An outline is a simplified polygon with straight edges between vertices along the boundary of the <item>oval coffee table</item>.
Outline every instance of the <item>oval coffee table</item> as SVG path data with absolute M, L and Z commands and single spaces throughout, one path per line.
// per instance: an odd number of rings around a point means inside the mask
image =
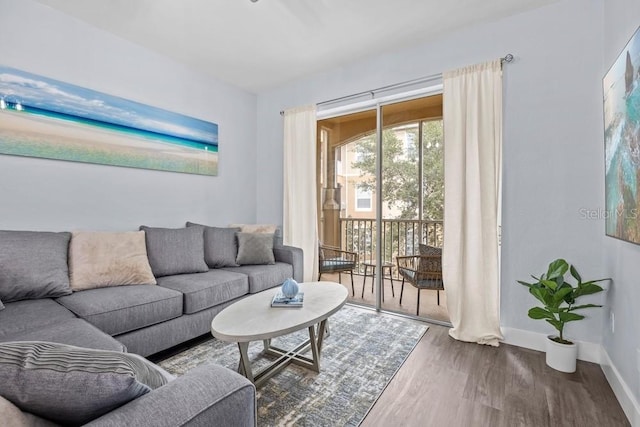
M 299 284 L 300 292 L 304 292 L 303 307 L 271 307 L 272 298 L 279 291 L 280 287 L 273 288 L 245 298 L 227 307 L 214 317 L 211 326 L 212 335 L 222 341 L 238 343 L 240 354 L 239 371 L 258 387 L 271 377 L 292 363 L 320 372 L 320 357 L 327 319 L 345 304 L 348 294 L 347 289 L 340 284 L 332 282 L 311 282 Z M 254 374 L 251 369 L 248 353 L 249 341 L 264 341 L 264 353 L 279 357 L 273 363 Z M 284 350 L 271 345 L 271 339 L 298 331 L 308 327 L 309 339 L 291 350 Z M 310 349 L 312 354 L 311 358 L 301 355 Z

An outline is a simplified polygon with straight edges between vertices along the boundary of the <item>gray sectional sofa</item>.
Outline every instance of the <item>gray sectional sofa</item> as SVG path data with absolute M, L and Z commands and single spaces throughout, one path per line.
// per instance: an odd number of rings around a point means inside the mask
M 148 260 L 157 283 L 101 287 L 73 292 L 59 283 L 72 272 L 67 261 L 71 262 L 71 233 L 0 231 L 0 342 L 15 341 L 45 341 L 90 348 L 134 353 L 148 356 L 210 332 L 210 325 L 214 316 L 227 306 L 244 297 L 282 284 L 289 277 L 302 281 L 302 251 L 297 248 L 283 246 L 273 237 L 272 258 L 264 263 L 251 262 L 253 254 L 235 246 L 241 236 L 237 229 L 221 229 L 188 223 L 189 227 L 174 230 L 144 227 Z M 216 366 L 199 368 L 95 420 L 91 425 L 223 425 L 255 425 L 255 389 L 247 380 L 230 370 Z M 245 265 L 235 263 L 239 248 L 247 261 Z M 30 290 L 20 296 L 20 288 Z

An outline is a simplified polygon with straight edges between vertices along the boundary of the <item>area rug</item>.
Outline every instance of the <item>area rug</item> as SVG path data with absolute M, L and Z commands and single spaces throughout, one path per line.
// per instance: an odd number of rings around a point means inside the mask
M 351 306 L 345 306 L 329 319 L 330 333 L 324 342 L 321 357 L 321 372 L 317 373 L 295 365 L 290 365 L 265 383 L 257 392 L 259 426 L 357 426 L 428 328 L 424 323 Z M 238 368 L 239 352 L 236 344 L 226 343 L 213 338 L 157 363 L 173 375 L 181 375 L 200 364 L 214 362 L 234 370 Z M 255 371 L 275 358 L 261 354 L 263 349 L 262 342 L 256 342 L 249 345 L 249 356 Z M 283 348 L 291 348 L 308 338 L 307 329 L 273 340 L 274 345 Z

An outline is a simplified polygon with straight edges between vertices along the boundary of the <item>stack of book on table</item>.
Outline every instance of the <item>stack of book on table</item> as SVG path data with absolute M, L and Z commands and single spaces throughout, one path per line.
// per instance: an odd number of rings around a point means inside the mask
M 295 296 L 291 298 L 289 297 L 285 297 L 283 293 L 280 291 L 274 295 L 271 305 L 273 307 L 303 307 L 304 292 L 300 292 Z

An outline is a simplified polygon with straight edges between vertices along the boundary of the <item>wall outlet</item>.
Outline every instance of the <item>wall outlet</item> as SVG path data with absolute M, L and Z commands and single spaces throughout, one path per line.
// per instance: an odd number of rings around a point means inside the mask
M 614 332 L 615 334 L 615 316 L 613 311 L 610 311 L 610 327 L 612 335 Z

